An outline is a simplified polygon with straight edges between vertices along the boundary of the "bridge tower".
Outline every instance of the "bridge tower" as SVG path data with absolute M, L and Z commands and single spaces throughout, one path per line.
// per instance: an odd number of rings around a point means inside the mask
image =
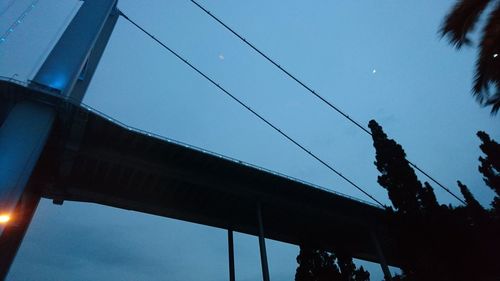
M 52 106 L 34 101 L 18 101 L 0 108 L 0 141 L 0 214 L 4 220 L 10 220 L 0 224 L 0 280 L 4 280 L 12 263 L 36 209 L 40 198 L 39 188 L 35 183 L 30 182 L 30 178 L 51 131 L 57 113 Z M 118 0 L 85 0 L 76 14 L 30 83 L 36 86 L 48 89 L 77 104 L 81 102 L 109 39 L 119 15 L 116 5 Z M 71 112 L 67 112 L 66 116 L 71 116 Z M 66 169 L 63 165 L 60 169 Z

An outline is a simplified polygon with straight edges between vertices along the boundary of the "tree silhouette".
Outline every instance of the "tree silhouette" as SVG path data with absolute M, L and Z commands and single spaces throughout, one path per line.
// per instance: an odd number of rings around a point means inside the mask
M 479 172 L 483 175 L 483 179 L 486 185 L 492 189 L 497 194 L 491 204 L 493 208 L 491 212 L 492 218 L 484 223 L 484 227 L 490 237 L 481 237 L 483 250 L 488 261 L 496 261 L 500 260 L 500 177 L 500 144 L 494 140 L 486 133 L 480 130 L 477 135 L 483 143 L 480 146 L 481 151 L 484 153 L 485 157 L 479 157 L 480 164 L 479 167 Z M 492 273 L 492 275 L 499 279 L 500 273 L 500 268 L 494 263 L 488 266 L 497 270 Z
M 447 15 L 441 27 L 440 33 L 449 39 L 450 43 L 459 49 L 464 45 L 468 45 L 471 43 L 470 36 L 482 14 L 491 6 L 492 10 L 489 14 L 487 20 L 482 29 L 482 36 L 479 43 L 479 52 L 476 61 L 475 76 L 473 88 L 473 94 L 476 98 L 478 102 L 484 106 L 491 106 L 491 113 L 496 114 L 500 108 L 500 0 L 459 0 Z M 493 93 L 490 93 L 490 89 L 493 85 Z
M 368 272 L 363 269 L 362 265 L 360 268 L 356 268 L 355 263 L 354 265 L 353 260 L 350 256 L 343 254 L 337 254 L 337 263 L 340 270 L 340 279 L 338 280 L 345 281 L 366 281 L 370 280 L 369 276 L 370 276 Z
M 352 257 L 342 254 L 337 256 L 333 253 L 322 250 L 301 246 L 299 254 L 297 257 L 298 266 L 296 272 L 295 281 L 369 281 L 369 274 L 363 267 L 357 268 L 353 262 Z
M 402 214 L 413 215 L 413 216 L 437 207 L 438 205 L 433 189 L 427 182 L 423 188 L 421 183 L 418 179 L 413 169 L 409 164 L 402 146 L 387 137 L 382 128 L 375 120 L 371 120 L 368 125 L 371 131 L 375 149 L 376 149 L 376 160 L 375 165 L 381 174 L 378 178 L 378 183 L 388 191 L 389 198 L 398 213 Z
M 406 155 L 401 145 L 387 136 L 380 125 L 372 119 L 369 124 L 376 153 L 375 165 L 381 174 L 378 178 L 378 183 L 386 189 L 394 208 L 386 208 L 387 229 L 391 236 L 392 247 L 398 251 L 398 261 L 403 273 L 394 277 L 394 281 L 430 281 L 437 280 L 469 281 L 473 280 L 484 281 L 500 280 L 500 268 L 497 264 L 500 259 L 500 216 L 486 209 L 478 202 L 465 184 L 457 182 L 467 205 L 455 207 L 439 205 L 431 185 L 426 182 L 422 185 L 406 158 Z M 297 261 L 298 265 L 294 281 L 369 281 L 369 273 L 362 268 L 356 268 L 351 257 L 340 252 L 332 253 L 322 250 L 301 246 Z M 479 158 L 480 164 L 479 170 L 483 175 L 485 183 L 497 193 L 496 202 L 500 202 L 500 145 L 483 132 L 477 132 L 482 142 L 480 146 L 485 156 Z M 498 212 L 500 204 L 494 206 Z
M 496 195 L 492 203 L 493 211 L 496 215 L 500 221 L 500 144 L 490 138 L 488 134 L 482 131 L 478 131 L 477 135 L 482 142 L 480 148 L 486 157 L 479 157 L 480 164 L 479 167 L 479 172 L 483 175 L 483 179 L 487 186 L 489 186 L 496 194 Z
M 484 209 L 480 204 L 474 197 L 466 185 L 465 185 L 459 181 L 457 181 L 457 183 L 459 187 L 461 192 L 465 199 L 465 201 L 468 207 L 470 207 L 474 209 Z
M 474 224 L 478 223 L 482 223 L 486 222 L 488 218 L 487 217 L 488 215 L 486 210 L 474 197 L 466 185 L 465 185 L 459 181 L 457 181 L 457 183 L 463 196 L 464 196 L 466 204 L 466 208 L 470 217 L 470 221 Z
M 425 213 L 426 214 L 431 214 L 436 212 L 436 210 L 440 207 L 435 195 L 434 191 L 432 187 L 429 183 L 425 182 L 423 188 L 419 189 L 418 198 L 421 208 L 421 212 Z
M 490 138 L 488 134 L 482 131 L 478 131 L 477 135 L 482 141 L 480 148 L 487 158 L 479 157 L 480 162 L 479 171 L 483 174 L 483 178 L 485 182 L 490 188 L 496 192 L 497 196 L 500 196 L 500 144 Z
M 491 216 L 491 212 L 485 209 L 474 197 L 467 187 L 459 181 L 458 183 L 467 205 L 455 207 L 439 205 L 431 186 L 427 182 L 422 186 L 406 160 L 403 148 L 393 140 L 389 139 L 379 124 L 373 120 L 369 123 L 376 152 L 376 165 L 381 174 L 378 178 L 379 182 L 387 191 L 395 209 L 387 209 L 389 230 L 394 238 L 394 246 L 400 254 L 399 259 L 403 275 L 396 276 L 394 280 L 402 281 L 455 280 L 476 280 L 481 281 L 500 280 L 500 269 L 496 264 L 500 258 L 500 216 Z M 481 148 L 487 157 L 480 157 L 480 169 L 487 184 L 496 191 L 500 191 L 498 187 L 500 147 L 484 133 L 477 133 L 483 142 Z
M 427 183 L 423 186 L 406 159 L 406 155 L 401 145 L 386 136 L 382 128 L 375 120 L 371 120 L 368 125 L 372 133 L 373 143 L 376 150 L 376 158 L 375 165 L 381 174 L 378 178 L 378 183 L 387 190 L 390 199 L 396 211 L 388 210 L 388 216 L 391 226 L 390 230 L 395 238 L 396 247 L 400 253 L 405 253 L 401 258 L 401 263 L 403 275 L 396 278 L 396 280 L 424 280 L 435 274 L 435 267 L 426 265 L 432 265 L 436 257 L 431 254 L 432 246 L 435 242 L 436 237 L 432 234 L 430 225 L 438 224 L 441 212 L 432 187 Z

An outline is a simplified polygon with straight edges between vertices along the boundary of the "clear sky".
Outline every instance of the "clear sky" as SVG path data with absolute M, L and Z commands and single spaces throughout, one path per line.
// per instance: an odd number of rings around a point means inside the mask
M 474 47 L 456 51 L 437 35 L 442 18 L 455 1 L 338 0 L 332 1 L 199 1 L 202 4 L 309 85 L 356 120 L 366 125 L 370 119 L 376 119 L 390 136 L 402 144 L 410 159 L 458 194 L 456 179 L 464 182 L 485 207 L 492 200 L 492 193 L 484 184 L 478 171 L 479 141 L 474 134 L 483 129 L 500 141 L 499 118 L 490 117 L 488 109 L 481 108 L 470 95 L 475 52 Z M 122 19 L 120 18 L 84 101 L 84 102 L 127 124 L 311 182 L 365 200 L 369 199 L 288 142 Z M 39 208 L 7 280 L 227 280 L 227 260 L 226 234 L 224 230 L 90 204 L 65 202 L 62 207 L 43 200 Z M 306 92 L 213 21 L 187 0 L 118 1 L 120 9 L 256 110 L 383 202 L 389 204 L 385 191 L 376 183 L 377 171 L 374 165 L 374 151 L 370 138 Z M 0 44 L 0 74 L 11 76 L 14 68 L 19 79 L 29 79 L 47 50 L 79 5 L 77 1 L 40 0 L 36 7 L 4 44 Z M 236 234 L 236 274 L 238 280 L 261 280 L 256 237 Z M 293 280 L 297 247 L 268 240 L 271 280 Z M 6 31 L 21 9 L 34 1 L 18 0 L 14 6 L 5 1 L 0 7 L 0 34 Z M 455 200 L 433 183 L 439 202 L 457 204 Z M 374 281 L 382 279 L 380 269 L 369 264 Z

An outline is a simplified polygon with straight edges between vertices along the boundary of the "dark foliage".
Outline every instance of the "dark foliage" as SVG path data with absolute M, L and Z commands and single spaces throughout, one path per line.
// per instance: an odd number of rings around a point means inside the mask
M 373 139 L 376 150 L 376 166 L 382 174 L 379 178 L 379 183 L 388 191 L 390 199 L 394 206 L 395 210 L 387 209 L 390 225 L 390 230 L 394 238 L 395 247 L 400 254 L 403 274 L 393 279 L 402 281 L 442 280 L 500 280 L 500 272 L 496 263 L 500 259 L 499 222 L 489 211 L 483 208 L 464 184 L 458 183 L 466 202 L 466 206 L 455 207 L 439 205 L 431 186 L 427 182 L 422 186 L 406 159 L 402 147 L 393 140 L 388 139 L 381 126 L 372 120 L 369 125 L 373 135 Z M 498 157 L 498 144 L 494 145 L 492 140 L 484 138 L 482 149 L 496 151 L 492 154 Z M 491 167 L 493 160 L 488 160 L 489 154 L 485 152 L 488 157 L 481 161 L 483 167 Z M 490 179 L 492 175 L 498 177 L 498 173 L 488 173 Z
M 483 178 L 487 186 L 489 186 L 492 190 L 496 192 L 497 196 L 500 196 L 500 145 L 495 141 L 490 139 L 489 135 L 482 131 L 478 131 L 477 135 L 483 143 L 479 147 L 486 156 L 485 158 L 481 157 L 479 158 L 480 162 L 479 170 L 482 175 L 483 173 Z
M 333 253 L 329 253 L 325 251 L 301 246 L 299 255 L 297 257 L 298 266 L 296 272 L 295 281 L 369 281 L 369 273 L 362 268 L 364 267 L 357 268 L 353 262 L 352 258 L 346 255 L 341 254 L 337 256 Z
M 466 185 L 465 185 L 459 181 L 457 181 L 457 183 L 463 196 L 464 196 L 466 204 L 465 208 L 466 208 L 468 214 L 468 218 L 470 218 L 470 224 L 486 222 L 487 220 L 487 212 L 484 208 L 474 197 Z
M 342 254 L 337 254 L 337 263 L 340 270 L 340 279 L 338 280 L 345 281 L 366 281 L 370 280 L 369 276 L 370 276 L 368 272 L 363 269 L 362 265 L 360 268 L 356 268 L 355 264 L 353 262 L 352 257 Z
M 419 189 L 418 198 L 419 203 L 421 207 L 420 206 L 420 211 L 425 214 L 430 214 L 435 213 L 440 206 L 439 205 L 435 195 L 432 187 L 429 183 L 425 182 L 423 188 Z
M 450 43 L 459 48 L 466 44 L 470 44 L 469 35 L 473 30 L 481 15 L 488 7 L 492 7 L 492 10 L 488 16 L 485 24 L 482 29 L 482 36 L 479 43 L 479 51 L 476 61 L 475 78 L 473 88 L 473 93 L 479 103 L 485 106 L 491 106 L 491 113 L 496 114 L 500 108 L 500 1 L 496 0 L 459 0 L 446 17 L 440 31 L 442 35 L 448 37 Z M 490 88 L 494 88 L 491 93 Z
M 479 159 L 480 162 L 479 171 L 483 176 L 483 179 L 487 186 L 489 186 L 496 194 L 496 195 L 492 203 L 493 211 L 497 219 L 500 220 L 500 144 L 493 140 L 491 140 L 488 134 L 482 131 L 478 131 L 477 135 L 483 143 L 480 146 L 480 148 L 485 155 L 485 158 L 481 157 Z
M 400 214 L 413 216 L 424 212 L 428 209 L 437 208 L 437 202 L 432 188 L 427 182 L 424 188 L 406 159 L 406 155 L 402 147 L 393 140 L 388 138 L 383 131 L 381 126 L 375 121 L 371 120 L 368 125 L 372 133 L 375 148 L 377 152 L 375 165 L 381 174 L 378 178 L 378 183 L 388 191 L 388 195 L 396 210 Z
M 392 238 L 393 251 L 397 256 L 403 274 L 393 277 L 394 281 L 493 281 L 500 280 L 500 268 L 498 264 L 500 257 L 500 145 L 483 132 L 477 134 L 483 143 L 479 146 L 484 154 L 479 158 L 480 162 L 479 170 L 483 175 L 485 183 L 496 192 L 492 210 L 484 208 L 475 198 L 467 186 L 458 180 L 458 186 L 465 200 L 465 206 L 452 207 L 438 204 L 432 185 L 426 182 L 422 185 L 406 159 L 406 155 L 401 145 L 387 136 L 380 125 L 372 119 L 369 123 L 376 152 L 375 165 L 381 174 L 378 178 L 378 182 L 387 192 L 393 206 L 386 209 L 389 233 Z M 317 249 L 302 247 L 297 258 L 298 265 L 295 281 L 369 281 L 369 274 L 361 267 L 357 269 L 350 257 L 340 252 L 336 254 Z

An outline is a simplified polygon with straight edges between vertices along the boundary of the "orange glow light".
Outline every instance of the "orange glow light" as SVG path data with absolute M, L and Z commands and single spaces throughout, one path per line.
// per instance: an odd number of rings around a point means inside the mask
M 0 224 L 5 224 L 10 221 L 11 218 L 10 215 L 6 214 L 0 214 Z

